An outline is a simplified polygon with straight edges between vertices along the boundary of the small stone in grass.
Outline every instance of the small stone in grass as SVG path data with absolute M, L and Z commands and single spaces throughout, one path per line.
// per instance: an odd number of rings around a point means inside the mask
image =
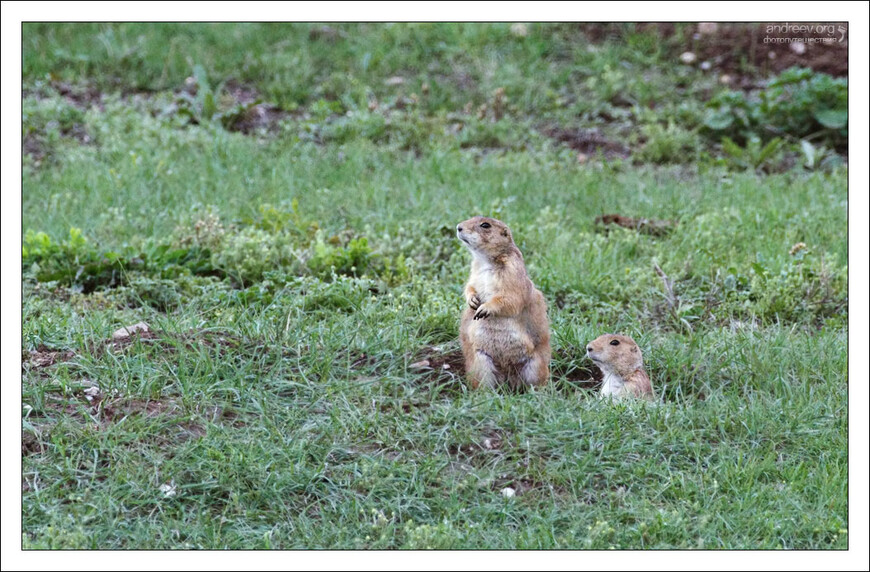
M 84 395 L 88 402 L 92 401 L 100 395 L 100 388 L 97 386 L 91 386 L 84 390 Z
M 146 323 L 142 322 L 137 323 L 129 326 L 123 327 L 115 331 L 112 336 L 115 340 L 126 338 L 137 332 L 149 332 L 149 327 Z
M 501 445 L 501 439 L 497 438 L 485 438 L 483 442 L 484 448 L 489 450 L 498 449 Z

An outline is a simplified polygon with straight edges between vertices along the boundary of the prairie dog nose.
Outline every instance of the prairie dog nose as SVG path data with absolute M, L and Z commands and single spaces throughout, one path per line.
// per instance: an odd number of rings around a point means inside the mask
M 462 230 L 463 230 L 461 226 L 457 226 L 457 232 L 462 232 Z

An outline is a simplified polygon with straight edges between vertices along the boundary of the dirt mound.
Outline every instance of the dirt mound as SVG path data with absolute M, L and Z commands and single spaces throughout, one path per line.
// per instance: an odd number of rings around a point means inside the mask
M 558 141 L 587 156 L 594 155 L 601 153 L 605 159 L 626 158 L 630 155 L 628 148 L 624 145 L 618 142 L 610 140 L 605 137 L 595 129 L 586 129 L 580 128 L 572 129 L 552 126 L 542 129 L 543 134 Z
M 575 29 L 584 35 L 589 42 L 594 44 L 606 41 L 623 41 L 631 34 L 639 32 L 651 32 L 657 35 L 674 59 L 687 52 L 693 54 L 698 65 L 709 62 L 711 68 L 734 77 L 736 86 L 747 87 L 755 83 L 750 76 L 770 76 L 796 65 L 839 77 L 848 75 L 848 22 L 804 22 L 798 23 L 776 22 L 758 23 L 646 23 L 642 24 L 602 23 L 576 24 Z
M 696 53 L 699 62 L 708 61 L 719 71 L 737 74 L 747 74 L 747 66 L 753 66 L 763 76 L 777 74 L 793 66 L 805 67 L 837 77 L 848 75 L 848 23 L 804 23 L 798 24 L 776 23 L 758 23 L 754 24 L 718 24 L 706 27 L 699 25 L 698 31 L 688 37 L 684 45 L 686 50 Z

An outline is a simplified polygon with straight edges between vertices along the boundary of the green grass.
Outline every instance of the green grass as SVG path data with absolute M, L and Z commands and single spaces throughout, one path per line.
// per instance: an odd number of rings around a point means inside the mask
M 23 271 L 23 543 L 26 548 L 624 548 L 847 548 L 847 169 L 791 166 L 746 171 L 723 159 L 699 126 L 710 77 L 671 62 L 668 44 L 629 29 L 625 41 L 599 44 L 593 52 L 575 27 L 532 25 L 523 39 L 506 25 L 332 26 L 335 38 L 308 34 L 319 26 L 44 25 L 24 26 L 25 144 L 22 227 L 31 230 Z M 511 226 L 535 282 L 548 298 L 553 338 L 553 383 L 541 390 L 519 394 L 469 390 L 454 369 L 421 373 L 408 366 L 424 358 L 454 357 L 468 256 L 451 232 L 456 223 L 475 214 L 496 215 Z M 177 113 L 177 91 L 198 63 L 215 86 L 230 78 L 256 86 L 262 98 L 289 113 L 274 129 L 246 135 Z M 615 405 L 598 401 L 586 380 L 585 342 L 608 330 L 638 339 L 661 403 Z M 577 160 L 577 153 L 545 135 L 551 125 L 597 128 L 633 149 L 626 156 Z M 614 213 L 679 221 L 663 236 L 595 226 L 596 215 Z M 490 103 L 497 87 L 505 87 L 512 108 L 501 121 L 462 111 L 467 101 Z M 115 329 L 143 320 L 152 330 L 142 338 L 111 343 Z M 99 105 L 83 105 L 58 86 L 105 93 Z M 655 263 L 674 281 L 675 301 L 669 303 Z M 631 131 L 659 138 L 640 154 Z M 413 92 L 419 103 L 401 107 L 388 103 Z M 399 89 L 383 82 L 396 74 L 406 78 Z
M 566 90 L 570 76 L 584 79 L 602 69 L 610 70 L 613 78 L 625 82 L 627 74 L 615 68 L 653 64 L 663 49 L 661 42 L 649 42 L 649 36 L 628 31 L 625 47 L 613 46 L 602 54 L 590 55 L 582 27 L 568 24 L 552 26 L 531 25 L 528 37 L 513 36 L 509 24 L 480 26 L 475 24 L 328 24 L 326 34 L 317 35 L 322 24 L 264 24 L 195 24 L 173 25 L 126 24 L 87 24 L 72 26 L 27 23 L 24 27 L 24 77 L 41 78 L 48 74 L 70 81 L 86 77 L 105 87 L 121 86 L 150 91 L 177 88 L 190 74 L 194 64 L 201 64 L 215 75 L 256 83 L 279 105 L 300 105 L 323 96 L 345 100 L 390 93 L 383 83 L 391 76 L 400 75 L 409 79 L 405 87 L 419 94 L 423 83 L 430 83 L 432 107 L 487 97 L 497 87 L 517 88 L 521 103 L 532 105 L 552 96 L 548 91 Z M 528 71 L 535 70 L 537 76 L 550 78 L 543 85 L 529 81 Z M 654 96 L 654 84 L 644 89 L 637 85 L 638 95 Z

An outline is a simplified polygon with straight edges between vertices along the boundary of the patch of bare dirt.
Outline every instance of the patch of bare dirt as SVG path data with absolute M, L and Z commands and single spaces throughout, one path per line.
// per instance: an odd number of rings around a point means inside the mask
M 204 437 L 207 433 L 205 427 L 197 423 L 188 421 L 178 424 L 182 435 L 192 439 Z
M 46 136 L 41 132 L 32 130 L 28 130 L 22 137 L 22 154 L 30 156 L 33 160 L 37 167 L 53 153 L 53 149 L 46 141 Z M 63 127 L 60 132 L 61 137 L 68 140 L 71 139 L 82 145 L 92 145 L 94 142 L 84 125 L 80 123 L 75 123 L 68 127 Z
M 244 105 L 254 103 L 262 99 L 258 90 L 252 86 L 242 83 L 235 79 L 229 79 L 224 85 L 225 92 L 231 96 L 235 103 Z
M 228 130 L 249 134 L 264 131 L 274 132 L 278 130 L 280 122 L 291 114 L 270 103 L 265 102 L 256 88 L 231 78 L 223 86 L 221 94 L 223 112 L 222 121 Z M 53 81 L 42 88 L 34 90 L 26 90 L 22 92 L 23 97 L 47 98 L 54 91 L 77 108 L 85 110 L 92 108 L 103 110 L 104 93 L 86 81 L 74 84 L 69 82 Z M 39 137 L 32 134 L 24 137 L 23 151 L 40 161 L 46 154 Z M 82 125 L 77 125 L 61 134 L 85 144 L 91 143 L 90 137 Z M 121 87 L 122 98 L 148 99 L 154 96 L 154 92 Z M 175 91 L 177 96 L 183 92 L 194 96 L 197 92 L 196 82 L 189 79 L 181 88 Z
M 67 350 L 60 350 L 48 348 L 44 345 L 40 345 L 34 350 L 22 350 L 22 371 L 37 370 L 49 367 L 58 363 L 71 360 L 75 356 L 74 352 Z
M 417 355 L 415 361 L 407 367 L 411 371 L 424 374 L 434 372 L 448 372 L 460 376 L 465 376 L 465 365 L 463 356 L 461 350 L 445 351 L 441 347 L 433 346 L 424 349 Z
M 28 431 L 22 431 L 21 454 L 23 456 L 42 453 L 45 449 L 42 441 L 35 433 Z
M 551 367 L 551 380 L 556 383 L 560 389 L 570 389 L 597 390 L 600 386 L 603 380 L 603 372 L 588 359 L 584 358 L 579 364 L 573 361 L 565 363 L 554 362 Z M 574 355 L 584 355 L 585 352 L 571 354 Z
M 28 155 L 33 158 L 35 164 L 38 165 L 48 156 L 48 150 L 43 140 L 34 133 L 30 132 L 25 134 L 22 140 L 22 155 Z
M 102 103 L 103 93 L 93 86 L 86 84 L 76 85 L 65 82 L 58 82 L 56 81 L 51 84 L 57 92 L 70 102 L 80 108 L 85 109 L 92 107 L 96 107 L 102 110 Z
M 273 105 L 266 103 L 258 103 L 246 107 L 227 127 L 231 131 L 235 131 L 247 134 L 251 134 L 262 130 L 273 132 L 278 130 L 282 120 L 288 117 L 288 113 Z
M 807 67 L 815 71 L 841 77 L 848 75 L 848 22 L 800 22 L 798 26 L 812 26 L 812 32 L 781 29 L 787 22 L 743 23 L 664 23 L 633 24 L 613 23 L 563 24 L 567 34 L 582 34 L 590 44 L 625 41 L 629 34 L 637 32 L 650 32 L 657 35 L 677 62 L 681 54 L 691 53 L 694 57 L 689 59 L 693 65 L 709 64 L 709 68 L 731 76 L 734 87 L 749 88 L 756 86 L 756 78 L 777 74 L 793 66 Z M 785 41 L 794 38 L 810 38 L 810 41 L 799 42 Z
M 249 134 L 264 131 L 274 132 L 278 130 L 281 121 L 291 114 L 270 103 L 264 101 L 257 89 L 251 85 L 240 82 L 234 79 L 230 79 L 223 85 L 223 91 L 229 111 L 225 112 L 222 121 L 227 130 Z
M 313 27 L 309 31 L 309 41 L 326 41 L 333 44 L 337 39 L 342 39 L 347 37 L 347 32 L 327 25 Z
M 46 144 L 45 138 L 40 134 L 33 132 L 27 132 L 22 139 L 22 155 L 26 155 L 32 158 L 34 166 L 39 166 L 54 153 L 50 145 Z M 68 139 L 73 139 L 82 145 L 88 145 L 92 144 L 92 139 L 83 125 L 76 124 L 69 129 L 65 129 L 61 131 L 61 137 Z
M 823 32 L 781 31 L 786 22 L 772 23 L 736 23 L 695 25 L 695 31 L 684 40 L 683 48 L 696 54 L 699 62 L 709 62 L 714 69 L 739 76 L 751 71 L 747 66 L 754 67 L 761 76 L 777 74 L 793 66 L 805 67 L 839 77 L 848 75 L 848 23 L 801 23 L 796 25 L 810 26 Z M 807 37 L 810 41 L 794 42 L 788 40 Z
M 412 373 L 417 374 L 417 379 L 420 384 L 433 388 L 437 388 L 439 392 L 458 395 L 465 391 L 465 385 L 464 381 L 465 373 L 464 359 L 460 350 L 446 350 L 442 347 L 435 346 L 422 349 L 413 356 L 409 356 L 408 370 Z
M 567 128 L 555 126 L 550 126 L 542 129 L 543 134 L 562 143 L 581 154 L 586 158 L 600 154 L 606 159 L 627 158 L 631 155 L 628 147 L 619 142 L 613 141 L 605 137 L 596 129 L 574 128 Z M 577 160 L 583 162 L 580 154 Z
M 645 234 L 649 234 L 655 236 L 662 236 L 667 234 L 677 226 L 677 222 L 670 220 L 659 220 L 640 217 L 631 217 L 618 214 L 607 214 L 599 216 L 595 220 L 595 225 L 606 230 L 609 225 L 615 225 Z

